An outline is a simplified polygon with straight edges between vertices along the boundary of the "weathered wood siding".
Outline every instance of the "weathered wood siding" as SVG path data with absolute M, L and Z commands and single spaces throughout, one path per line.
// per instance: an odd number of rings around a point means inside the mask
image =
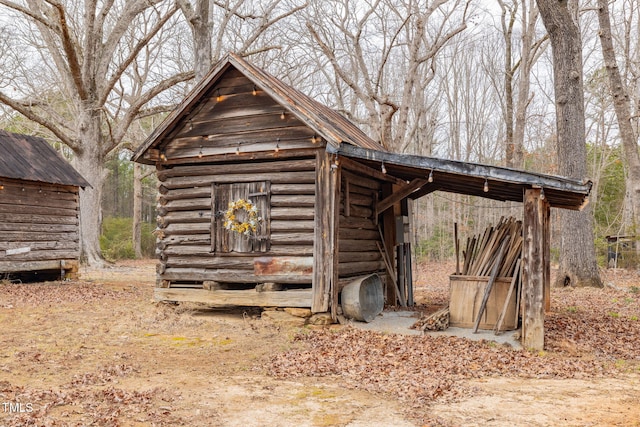
M 381 183 L 373 178 L 365 177 L 362 173 L 343 170 L 339 226 L 339 277 L 342 278 L 367 274 L 386 269 L 384 262 L 378 246 L 382 243 L 374 208 L 378 200 L 381 188 Z
M 227 283 L 257 283 L 270 282 L 311 284 L 313 257 L 315 178 L 315 158 L 233 164 L 189 166 L 177 166 L 159 172 L 160 192 L 158 203 L 158 246 L 161 263 L 160 270 L 161 280 L 178 282 L 189 281 L 213 281 Z M 242 252 L 225 252 L 212 250 L 212 184 L 238 183 L 263 181 L 270 182 L 270 217 L 264 220 L 269 221 L 270 235 L 270 247 L 268 251 Z
M 160 149 L 158 168 L 159 187 L 158 222 L 159 285 L 167 287 L 201 287 L 208 282 L 216 282 L 233 289 L 242 289 L 245 285 L 270 282 L 287 284 L 289 288 L 298 286 L 311 287 L 313 274 L 313 261 L 316 152 L 324 149 L 312 131 L 280 106 L 235 69 L 230 68 L 202 100 L 197 110 Z M 259 203 L 253 195 L 260 194 L 260 215 L 265 216 L 258 232 L 260 241 L 249 244 L 237 236 L 229 237 L 229 231 L 222 228 L 224 205 L 243 193 L 245 186 L 247 195 L 254 203 Z
M 28 181 L 0 179 L 0 273 L 19 272 L 60 269 L 63 261 L 63 269 L 76 269 L 79 256 L 79 200 L 78 187 L 36 183 Z
M 318 146 L 319 138 L 303 123 L 277 103 L 234 68 L 229 68 L 215 86 L 200 100 L 200 104 L 193 115 L 187 119 L 178 128 L 160 151 L 167 164 L 182 162 L 186 159 L 205 159 L 209 156 L 245 155 L 249 153 L 266 152 L 276 154 L 281 150 L 305 149 Z

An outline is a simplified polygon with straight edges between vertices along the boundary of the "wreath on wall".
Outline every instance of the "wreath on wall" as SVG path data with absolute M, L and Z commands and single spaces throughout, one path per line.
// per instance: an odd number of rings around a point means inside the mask
M 239 199 L 229 203 L 228 208 L 224 215 L 224 227 L 229 230 L 245 235 L 249 235 L 257 230 L 258 225 L 262 218 L 258 216 L 258 208 L 251 201 L 244 199 Z M 246 219 L 244 222 L 240 222 L 238 216 L 244 210 Z

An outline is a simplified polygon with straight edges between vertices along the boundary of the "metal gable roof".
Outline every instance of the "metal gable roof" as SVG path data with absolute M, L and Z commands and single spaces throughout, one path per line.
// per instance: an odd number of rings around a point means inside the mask
M 132 157 L 133 161 L 150 163 L 142 157 L 146 151 L 163 142 L 197 107 L 201 98 L 213 87 L 229 67 L 234 67 L 274 100 L 325 139 L 331 146 L 338 147 L 341 143 L 345 143 L 367 148 L 383 150 L 382 146 L 370 138 L 359 128 L 349 120 L 334 110 L 318 102 L 263 70 L 251 64 L 235 54 L 229 54 L 215 66 L 211 70 L 194 88 L 177 108 L 161 123 L 135 152 Z
M 6 178 L 65 185 L 71 185 L 84 188 L 90 185 L 46 140 L 38 137 L 8 132 L 0 129 L 0 178 Z

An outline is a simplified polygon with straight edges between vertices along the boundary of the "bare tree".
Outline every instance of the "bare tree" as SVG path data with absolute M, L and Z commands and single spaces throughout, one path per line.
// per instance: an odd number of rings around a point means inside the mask
M 578 7 L 577 0 L 537 0 L 541 16 L 550 38 L 552 48 L 556 109 L 557 143 L 559 171 L 562 175 L 583 180 L 587 174 L 582 57 L 582 46 L 578 20 Z M 596 262 L 593 232 L 593 220 L 589 206 L 580 212 L 561 211 L 561 234 L 560 263 L 555 286 L 586 286 L 603 287 Z
M 166 77 L 150 64 L 162 57 L 158 45 L 162 30 L 171 23 L 178 9 L 174 3 L 164 0 L 140 0 L 99 2 L 95 0 L 86 0 L 81 5 L 74 1 L 46 0 L 26 0 L 22 2 L 0 0 L 3 9 L 13 12 L 25 39 L 32 39 L 21 48 L 37 52 L 52 81 L 52 86 L 59 88 L 57 94 L 66 107 L 64 115 L 55 110 L 51 104 L 41 101 L 41 91 L 26 91 L 22 86 L 13 93 L 0 92 L 0 101 L 26 117 L 48 129 L 55 137 L 73 150 L 77 169 L 92 186 L 82 192 L 80 201 L 81 217 L 82 259 L 91 264 L 103 264 L 99 241 L 101 218 L 100 209 L 103 183 L 106 175 L 104 161 L 107 154 L 123 143 L 130 125 L 149 102 L 166 90 L 193 77 L 193 72 L 175 69 Z M 144 84 L 132 84 L 131 75 L 144 75 Z
M 349 89 L 348 97 L 358 101 L 352 104 L 354 110 L 345 112 L 353 119 L 371 127 L 371 134 L 387 148 L 402 152 L 408 150 L 410 141 L 422 124 L 414 118 L 424 116 L 422 93 L 434 77 L 437 55 L 448 42 L 466 28 L 469 3 L 461 0 L 437 0 L 425 6 L 412 1 L 370 0 L 358 3 L 342 0 L 315 2 L 306 24 L 309 32 L 332 68 L 334 74 L 329 76 L 339 90 Z
M 210 69 L 212 62 L 219 60 L 224 51 L 232 50 L 241 55 L 252 55 L 273 49 L 283 49 L 279 43 L 272 44 L 266 42 L 265 34 L 279 22 L 305 8 L 307 3 L 294 0 L 275 0 L 255 2 L 245 0 L 225 1 L 197 0 L 193 3 L 189 0 L 176 0 L 180 7 L 191 28 L 194 50 L 194 66 L 196 81 L 201 80 Z
M 599 33 L 603 56 L 609 82 L 609 89 L 613 98 L 613 103 L 617 119 L 620 137 L 624 151 L 628 170 L 627 187 L 631 197 L 634 225 L 640 224 L 640 156 L 638 152 L 638 136 L 632 125 L 631 118 L 631 103 L 628 89 L 622 78 L 618 65 L 614 48 L 608 2 L 604 0 L 598 0 L 598 17 L 600 29 Z
M 524 145 L 527 111 L 532 95 L 530 91 L 530 77 L 532 68 L 546 46 L 547 36 L 536 38 L 536 25 L 538 21 L 538 10 L 533 0 L 511 1 L 498 0 L 501 10 L 501 21 L 502 33 L 505 43 L 504 77 L 506 140 L 506 153 L 505 160 L 507 166 L 522 168 L 524 164 Z M 514 26 L 517 22 L 520 27 L 520 55 L 519 59 L 514 59 Z M 519 77 L 515 79 L 516 72 Z

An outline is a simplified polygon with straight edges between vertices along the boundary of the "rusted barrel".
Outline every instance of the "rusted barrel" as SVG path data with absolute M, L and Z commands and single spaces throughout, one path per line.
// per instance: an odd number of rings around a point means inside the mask
M 376 273 L 368 276 L 355 280 L 344 287 L 341 293 L 341 306 L 345 317 L 366 322 L 371 322 L 377 315 L 381 313 L 384 307 L 384 299 L 382 282 L 380 278 Z

